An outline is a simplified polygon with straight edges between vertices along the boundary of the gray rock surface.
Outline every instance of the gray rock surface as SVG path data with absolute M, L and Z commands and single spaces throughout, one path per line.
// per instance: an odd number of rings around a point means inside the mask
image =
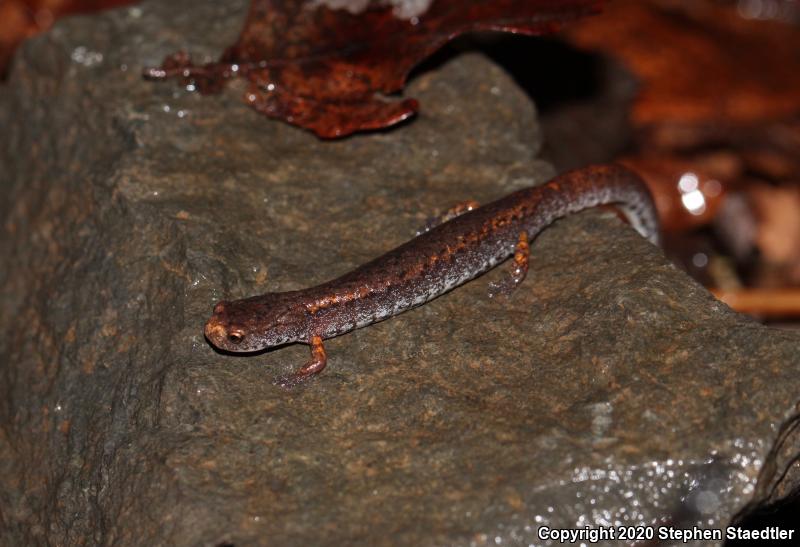
M 420 117 L 398 129 L 331 142 L 257 115 L 239 100 L 241 88 L 208 98 L 141 80 L 139 71 L 180 46 L 211 57 L 237 36 L 245 3 L 185 2 L 145 4 L 93 17 L 68 19 L 21 48 L 10 81 L 0 89 L 0 123 L 5 133 L 0 154 L 0 257 L 0 543 L 7 545 L 454 545 L 539 544 L 538 527 L 661 524 L 723 526 L 741 509 L 797 491 L 799 335 L 768 329 L 731 312 L 674 267 L 654 248 L 608 213 L 588 212 L 559 222 L 534 242 L 530 277 L 511 299 L 487 299 L 486 285 L 504 272 L 495 271 L 417 310 L 328 342 L 329 367 L 316 381 L 289 393 L 271 384 L 307 358 L 307 347 L 295 345 L 249 357 L 221 356 L 204 341 L 201 328 L 216 300 L 307 286 L 334 277 L 409 238 L 430 214 L 467 198 L 485 201 L 549 177 L 552 169 L 535 158 L 541 140 L 533 107 L 506 75 L 479 55 L 461 56 L 415 79 L 409 92 L 423 104 Z

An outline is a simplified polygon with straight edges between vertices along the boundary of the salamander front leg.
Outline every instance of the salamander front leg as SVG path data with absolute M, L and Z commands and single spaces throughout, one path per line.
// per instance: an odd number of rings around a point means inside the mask
M 417 236 L 421 235 L 429 231 L 435 227 L 467 212 L 474 210 L 480 206 L 478 202 L 474 200 L 466 200 L 455 205 L 439 215 L 428 218 L 424 227 L 415 232 Z
M 516 245 L 511 269 L 507 277 L 503 281 L 491 283 L 489 287 L 489 297 L 492 298 L 500 294 L 509 295 L 525 278 L 528 271 L 530 250 L 527 232 L 521 231 Z
M 321 336 L 313 335 L 308 342 L 311 348 L 311 356 L 308 362 L 296 372 L 290 375 L 280 378 L 275 383 L 281 387 L 288 389 L 295 387 L 323 370 L 327 364 L 327 359 Z

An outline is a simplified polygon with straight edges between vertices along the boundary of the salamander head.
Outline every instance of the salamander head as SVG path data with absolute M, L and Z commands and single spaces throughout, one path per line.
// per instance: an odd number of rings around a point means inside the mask
M 217 348 L 232 352 L 252 352 L 283 344 L 295 342 L 306 338 L 308 315 L 304 306 L 298 303 L 298 297 L 293 293 L 266 293 L 268 294 L 241 300 L 219 302 L 214 308 L 212 315 L 205 325 L 205 336 Z

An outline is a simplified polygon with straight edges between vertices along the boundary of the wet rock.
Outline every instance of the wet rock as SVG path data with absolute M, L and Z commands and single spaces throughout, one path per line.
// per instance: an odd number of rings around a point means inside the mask
M 417 310 L 328 342 L 329 368 L 311 384 L 287 393 L 271 383 L 306 359 L 307 347 L 296 345 L 245 358 L 218 354 L 203 339 L 202 328 L 214 302 L 274 290 L 296 289 L 334 277 L 411 237 L 431 213 L 468 198 L 484 201 L 549 177 L 552 168 L 535 159 L 541 138 L 532 106 L 504 73 L 479 55 L 464 55 L 417 77 L 409 92 L 425 105 L 420 117 L 398 129 L 331 142 L 257 115 L 238 100 L 239 88 L 211 98 L 140 80 L 140 70 L 182 45 L 197 55 L 214 55 L 235 38 L 246 7 L 243 3 L 151 3 L 94 17 L 68 19 L 22 48 L 9 83 L 0 90 L 2 217 L 0 313 L 0 494 L 4 544 L 342 545 L 539 544 L 538 528 L 620 524 L 725 525 L 740 510 L 796 491 L 796 437 L 800 363 L 798 334 L 768 329 L 725 308 L 665 260 L 659 251 L 607 213 L 589 212 L 559 222 L 534 242 L 530 277 L 511 299 L 487 299 L 487 284 L 504 273 L 497 270 Z

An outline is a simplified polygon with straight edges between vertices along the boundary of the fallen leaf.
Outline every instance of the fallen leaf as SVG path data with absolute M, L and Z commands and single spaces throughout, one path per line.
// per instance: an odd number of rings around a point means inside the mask
M 656 131 L 655 140 L 672 148 L 692 146 L 699 141 L 720 141 L 731 132 L 800 114 L 800 35 L 795 24 L 779 21 L 748 18 L 743 12 L 743 5 L 705 0 L 678 3 L 671 0 L 618 0 L 610 4 L 605 16 L 585 21 L 571 27 L 565 34 L 568 41 L 581 48 L 602 51 L 622 61 L 641 81 L 641 88 L 631 113 L 631 120 L 638 130 Z
M 598 11 L 603 0 L 482 0 L 467 2 L 452 0 L 435 0 L 426 12 L 404 19 L 390 5 L 370 3 L 360 14 L 303 0 L 253 0 L 243 31 L 235 44 L 226 50 L 219 61 L 200 66 L 193 64 L 186 52 L 178 52 L 166 58 L 161 67 L 144 70 L 145 77 L 159 80 L 176 77 L 184 85 L 192 85 L 202 93 L 217 93 L 231 78 L 245 78 L 251 83 L 244 100 L 261 113 L 310 130 L 324 138 L 340 137 L 359 131 L 388 127 L 413 115 L 419 108 L 415 99 L 393 100 L 385 96 L 402 90 L 411 69 L 456 36 L 473 31 L 499 31 L 536 35 L 554 32 L 563 23 Z

